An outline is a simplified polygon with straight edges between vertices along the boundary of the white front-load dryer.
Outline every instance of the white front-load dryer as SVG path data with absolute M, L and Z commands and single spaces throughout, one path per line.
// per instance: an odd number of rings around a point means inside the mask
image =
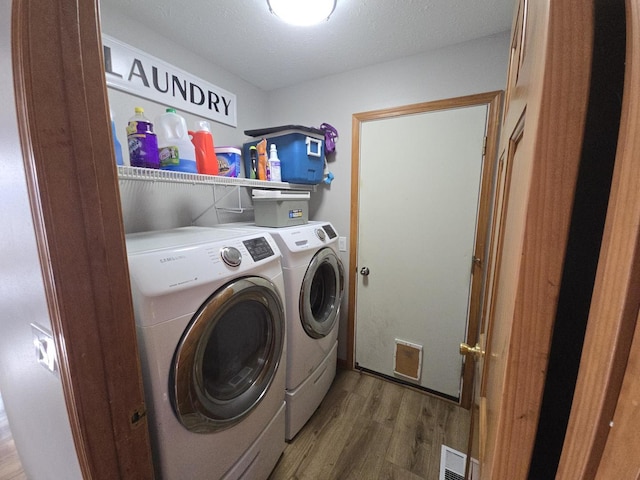
M 253 229 L 270 234 L 276 242 L 282 254 L 282 266 L 284 275 L 287 324 L 286 423 L 286 439 L 291 440 L 307 422 L 323 400 L 335 376 L 337 363 L 337 343 L 340 305 L 344 289 L 344 273 L 338 250 L 338 235 L 331 223 L 314 221 L 303 225 L 276 228 L 260 227 L 248 223 L 225 224 L 221 228 Z
M 286 328 L 283 298 L 284 286 L 280 252 L 272 237 L 259 231 L 246 234 L 233 230 L 191 227 L 127 235 L 126 239 L 138 339 L 156 476 L 166 479 L 266 479 L 284 450 L 285 404 Z

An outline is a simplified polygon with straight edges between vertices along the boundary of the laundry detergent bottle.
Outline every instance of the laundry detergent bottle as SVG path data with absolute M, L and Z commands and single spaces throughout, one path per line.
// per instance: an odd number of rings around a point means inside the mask
M 209 122 L 204 120 L 197 122 L 198 131 L 188 131 L 195 149 L 197 170 L 199 174 L 214 175 L 218 175 L 219 171 L 219 167 L 215 151 L 213 136 L 212 136 Z
M 113 141 L 114 149 L 116 160 L 116 165 L 124 165 L 123 159 L 122 148 L 117 136 L 115 122 L 113 113 L 110 109 L 111 128 L 111 132 Z
M 186 122 L 184 118 L 176 113 L 176 110 L 172 108 L 167 108 L 165 113 L 156 118 L 155 123 L 158 136 L 158 141 L 161 169 L 194 173 L 198 173 L 196 162 L 196 152 L 193 144 L 190 139 Z
M 129 121 L 127 127 L 127 137 L 130 160 L 130 165 L 134 167 L 154 168 L 156 169 L 160 168 L 157 137 L 153 130 L 153 125 L 150 120 L 144 116 L 144 111 L 142 107 L 135 107 L 135 114 Z

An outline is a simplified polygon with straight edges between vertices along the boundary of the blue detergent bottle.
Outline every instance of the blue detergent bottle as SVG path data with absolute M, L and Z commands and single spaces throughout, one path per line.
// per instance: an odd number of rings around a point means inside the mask
M 113 113 L 110 109 L 111 127 L 111 132 L 113 141 L 116 160 L 116 165 L 122 165 L 124 164 L 121 144 L 120 143 L 117 137 L 116 130 L 115 122 Z

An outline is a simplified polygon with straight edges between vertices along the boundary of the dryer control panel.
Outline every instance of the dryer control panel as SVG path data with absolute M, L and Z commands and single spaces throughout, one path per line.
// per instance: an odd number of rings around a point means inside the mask
M 273 249 L 271 247 L 265 237 L 258 237 L 243 241 L 243 243 L 247 249 L 247 250 L 255 262 L 259 261 L 274 255 Z
M 315 222 L 295 227 L 291 227 L 278 229 L 270 229 L 269 231 L 276 239 L 281 250 L 287 250 L 291 252 L 302 252 L 336 244 L 336 250 L 338 237 L 336 232 L 332 225 L 328 223 Z
M 332 225 L 328 224 L 326 224 L 322 226 L 322 228 L 326 233 L 329 237 L 330 239 L 334 239 L 337 235 Z

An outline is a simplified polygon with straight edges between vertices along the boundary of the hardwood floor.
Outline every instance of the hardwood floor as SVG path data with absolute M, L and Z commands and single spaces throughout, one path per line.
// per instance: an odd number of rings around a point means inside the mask
M 298 479 L 328 480 L 339 479 L 375 479 L 438 480 L 439 468 L 442 443 L 463 453 L 467 450 L 470 412 L 448 401 L 366 374 L 353 371 L 339 370 L 331 389 L 315 414 L 286 448 L 269 480 Z
M 269 480 L 299 479 L 326 480 L 364 479 L 438 480 L 442 444 L 465 453 L 467 447 L 470 413 L 450 402 L 370 375 L 348 370 L 339 370 L 335 380 L 325 399 L 309 422 L 287 446 Z M 0 480 L 26 480 L 13 441 L 0 396 Z
M 16 450 L 11 432 L 8 423 L 1 395 L 0 397 L 0 480 L 26 480 L 26 476 L 23 471 L 21 463 Z

